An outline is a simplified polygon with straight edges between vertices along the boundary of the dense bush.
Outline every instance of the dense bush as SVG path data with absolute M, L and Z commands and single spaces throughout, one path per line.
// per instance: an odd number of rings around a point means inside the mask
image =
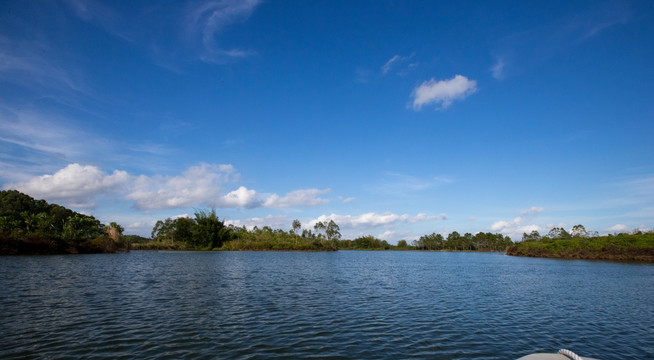
M 112 252 L 127 248 L 127 243 L 121 239 L 122 227 L 113 222 L 108 228 L 93 217 L 78 213 L 56 204 L 49 204 L 44 200 L 37 200 L 16 190 L 0 191 L 0 254 L 45 254 L 91 252 Z

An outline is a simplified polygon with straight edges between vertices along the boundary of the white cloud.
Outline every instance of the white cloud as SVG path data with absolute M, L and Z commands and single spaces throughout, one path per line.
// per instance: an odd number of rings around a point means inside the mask
M 351 202 L 357 199 L 354 197 L 348 197 L 346 198 L 342 198 L 342 202 L 346 204 Z
M 254 208 L 261 207 L 278 208 L 318 206 L 330 201 L 318 196 L 328 193 L 331 189 L 303 189 L 292 191 L 283 196 L 272 194 L 265 196 L 243 186 L 226 193 L 224 187 L 228 184 L 238 181 L 240 176 L 232 165 L 202 163 L 188 168 L 182 174 L 173 176 L 148 175 L 131 176 L 126 171 L 115 170 L 111 175 L 92 165 L 83 166 L 76 163 L 69 165 L 53 174 L 32 177 L 25 181 L 8 183 L 3 187 L 20 190 L 33 196 L 63 203 L 78 208 L 92 208 L 95 204 L 95 198 L 100 195 L 113 194 L 134 202 L 134 208 L 141 210 L 181 209 L 198 206 L 206 206 L 220 208 Z
M 437 216 L 429 216 L 423 213 L 413 217 L 407 214 L 397 214 L 389 212 L 380 214 L 372 212 L 356 215 L 340 215 L 336 214 L 326 215 L 322 215 L 317 218 L 310 221 L 309 223 L 311 228 L 318 222 L 327 222 L 332 220 L 342 228 L 348 228 L 359 229 L 363 228 L 388 226 L 397 223 L 413 223 L 425 221 L 431 221 L 446 218 L 446 215 L 442 214 Z
M 457 75 L 450 79 L 437 81 L 433 79 L 424 82 L 414 90 L 412 94 L 413 100 L 413 109 L 417 111 L 421 109 L 424 105 L 434 104 L 439 105 L 443 110 L 451 105 L 454 100 L 462 100 L 477 91 L 477 82 L 461 75 Z
M 387 230 L 377 236 L 377 238 L 384 240 L 387 240 L 393 237 L 396 233 L 395 231 Z
M 330 189 L 302 189 L 289 192 L 285 196 L 281 197 L 275 194 L 269 196 L 262 205 L 266 207 L 279 208 L 286 208 L 296 206 L 318 206 L 328 202 L 328 199 L 319 198 L 318 196 L 322 194 L 328 193 Z
M 259 0 L 219 0 L 203 3 L 189 10 L 187 16 L 187 30 L 193 38 L 199 36 L 201 40 L 202 53 L 200 57 L 203 61 L 211 63 L 222 63 L 229 59 L 249 56 L 253 52 L 239 49 L 224 49 L 219 46 L 216 41 L 217 35 L 225 28 L 233 24 L 247 20 L 260 2 Z
M 417 240 L 420 236 L 414 234 L 408 231 L 399 232 L 390 230 L 387 230 L 377 235 L 376 237 L 382 240 L 385 240 L 391 244 L 396 245 L 399 240 L 406 240 L 409 244 L 413 240 Z
M 405 63 L 415 55 L 411 54 L 412 55 L 406 56 L 395 55 L 384 64 L 381 68 L 382 74 L 385 75 L 389 72 L 394 68 Z M 405 75 L 408 71 L 410 69 L 418 65 L 416 63 L 412 63 L 407 66 L 403 66 L 403 70 L 398 73 L 400 75 Z
M 235 190 L 230 192 L 221 198 L 219 202 L 220 207 L 244 207 L 249 208 L 256 207 L 261 204 L 261 199 L 260 201 L 259 196 L 255 190 L 248 190 L 246 187 L 242 186 Z
M 537 207 L 535 206 L 528 209 L 520 211 L 519 214 L 520 215 L 524 216 L 525 215 L 532 215 L 540 213 L 544 211 L 544 208 L 542 207 Z
M 232 165 L 220 165 L 203 163 L 198 166 L 190 167 L 179 176 L 162 176 L 158 175 L 150 177 L 143 175 L 137 177 L 134 182 L 132 190 L 126 195 L 127 199 L 133 200 L 136 208 L 141 210 L 164 209 L 183 208 L 201 204 L 209 206 L 218 206 L 224 201 L 233 204 L 236 199 L 234 195 L 227 199 L 222 199 L 221 188 L 222 184 L 232 181 L 239 177 Z
M 623 224 L 617 224 L 613 226 L 606 229 L 606 231 L 611 232 L 626 232 L 629 230 L 627 226 Z
M 494 222 L 491 226 L 489 230 L 507 235 L 508 235 L 514 238 L 519 239 L 523 233 L 529 233 L 533 231 L 540 231 L 544 230 L 540 226 L 533 224 L 524 224 L 526 220 L 520 217 L 517 217 L 512 220 L 508 221 L 503 220 Z
M 244 226 L 248 229 L 252 229 L 256 226 L 260 228 L 264 226 L 269 226 L 275 229 L 290 229 L 292 223 L 292 219 L 285 215 L 269 215 L 264 217 L 254 217 L 246 219 L 226 220 L 224 224 L 233 225 L 239 227 Z
M 504 74 L 505 62 L 503 58 L 499 57 L 496 62 L 491 69 L 492 76 L 496 79 L 498 80 L 502 80 L 504 78 Z
M 448 216 L 444 213 L 437 215 L 430 216 L 424 213 L 419 213 L 414 217 L 409 219 L 409 223 L 414 223 L 426 221 L 435 221 L 440 219 L 441 220 L 447 220 Z
M 18 190 L 37 198 L 42 198 L 51 201 L 59 201 L 74 207 L 85 208 L 93 208 L 95 204 L 94 198 L 98 195 L 115 192 L 118 188 L 127 184 L 130 180 L 130 176 L 124 171 L 115 170 L 111 175 L 101 170 L 96 166 L 89 165 L 85 166 L 76 163 L 71 164 L 51 175 L 44 175 L 33 178 L 26 182 L 6 184 L 4 187 Z
M 387 74 L 391 69 L 394 63 L 400 59 L 401 58 L 399 55 L 395 55 L 390 59 L 383 65 L 381 69 L 383 74 Z

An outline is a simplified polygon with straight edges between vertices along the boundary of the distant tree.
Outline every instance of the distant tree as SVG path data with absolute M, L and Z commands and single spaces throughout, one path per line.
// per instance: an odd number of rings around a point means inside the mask
M 109 237 L 116 241 L 119 240 L 122 235 L 124 231 L 124 228 L 120 225 L 115 222 L 111 222 L 108 227 L 107 230 Z
M 216 214 L 215 209 L 213 209 L 209 212 L 202 210 L 198 210 L 194 213 L 196 225 L 191 244 L 196 247 L 202 247 L 217 248 L 221 246 L 224 241 L 229 240 L 230 236 L 229 229 L 225 226 L 223 221 L 220 221 Z
M 523 233 L 522 240 L 523 241 L 537 241 L 541 239 L 541 236 L 538 231 L 534 230 L 529 234 Z
M 462 242 L 462 238 L 460 234 L 456 231 L 451 232 L 447 237 L 446 246 L 447 249 L 458 250 L 464 250 Z
M 308 229 L 304 229 L 301 236 L 304 238 L 313 238 L 316 236 Z
M 397 244 L 398 249 L 399 248 L 403 248 L 402 249 L 408 248 L 408 245 L 406 240 L 399 240 Z
M 302 226 L 300 221 L 298 219 L 294 219 L 292 223 L 292 228 L 291 233 L 300 235 L 299 234 Z
M 340 228 L 333 220 L 330 220 L 326 227 L 325 231 L 327 238 L 329 241 L 340 240 L 341 237 Z
M 434 233 L 427 235 L 421 236 L 418 241 L 414 246 L 417 245 L 416 247 L 423 250 L 440 250 L 444 248 L 444 244 L 445 242 L 443 237 L 441 234 Z
M 352 241 L 352 245 L 354 249 L 380 249 L 385 247 L 381 240 L 378 239 L 371 235 L 362 236 L 357 238 Z
M 573 237 L 579 237 L 583 238 L 588 237 L 588 233 L 583 225 L 579 224 L 574 226 L 573 226 L 571 230 L 570 231 L 570 235 Z
M 325 236 L 323 236 L 322 232 L 326 230 L 326 224 L 320 221 L 314 225 L 314 229 L 318 238 L 322 238 Z
M 96 238 L 104 235 L 104 226 L 97 220 L 95 218 L 79 214 L 75 214 L 75 215 L 67 219 L 64 229 L 64 238 L 75 241 L 77 241 Z
M 194 219 L 184 216 L 175 219 L 173 223 L 173 239 L 175 242 L 188 243 L 193 241 L 193 236 L 196 227 L 196 223 Z
M 547 236 L 548 237 L 552 239 L 564 239 L 572 237 L 570 235 L 564 228 L 560 227 L 553 227 L 549 232 Z

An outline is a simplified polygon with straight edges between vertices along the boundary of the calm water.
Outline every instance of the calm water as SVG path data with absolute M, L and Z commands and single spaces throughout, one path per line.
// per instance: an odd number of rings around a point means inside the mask
M 342 251 L 333 253 L 269 252 L 133 252 L 128 254 L 24 257 L 0 257 L 0 359 L 37 358 L 208 358 L 289 358 L 398 359 L 409 358 L 444 359 L 514 359 L 532 352 L 554 352 L 567 347 L 581 354 L 602 359 L 654 359 L 654 265 L 509 257 L 495 253 L 371 252 Z

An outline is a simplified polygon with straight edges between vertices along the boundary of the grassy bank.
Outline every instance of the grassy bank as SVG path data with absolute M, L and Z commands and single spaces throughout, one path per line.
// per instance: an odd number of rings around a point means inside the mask
M 529 240 L 514 244 L 507 249 L 507 255 L 519 256 L 574 259 L 612 260 L 627 261 L 654 262 L 654 233 L 623 234 L 591 237 L 580 237 L 564 239 L 555 239 L 545 238 L 537 240 Z

